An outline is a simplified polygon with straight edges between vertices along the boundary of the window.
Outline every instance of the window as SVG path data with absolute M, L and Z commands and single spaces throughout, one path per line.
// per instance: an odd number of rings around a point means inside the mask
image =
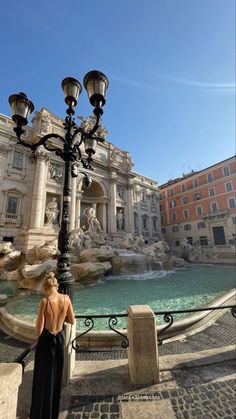
M 218 208 L 218 206 L 216 202 L 211 203 L 211 206 L 212 212 L 217 212 Z
M 171 189 L 170 191 L 170 195 L 173 196 L 174 194 L 174 189 Z
M 196 209 L 197 216 L 198 215 L 202 215 L 202 207 L 200 206 L 199 205 Z
M 182 200 L 183 204 L 187 204 L 188 202 L 188 197 L 183 197 Z
M 199 186 L 199 182 L 198 179 L 194 179 L 193 181 L 193 185 L 194 187 L 198 187 Z
M 153 217 L 153 230 L 156 231 L 157 231 L 157 221 L 156 217 Z
M 14 151 L 14 154 L 12 167 L 18 169 L 22 169 L 23 167 L 23 153 L 17 152 L 19 151 Z
M 228 203 L 229 201 L 229 208 L 231 208 L 231 209 L 236 207 L 235 198 L 229 198 Z
M 172 228 L 172 232 L 178 232 L 178 226 L 173 226 Z
M 189 216 L 189 210 L 188 209 L 184 209 L 183 214 L 184 218 L 188 218 Z
M 214 196 L 215 194 L 215 189 L 213 188 L 211 188 L 208 190 L 209 196 Z
M 208 172 L 207 177 L 208 182 L 212 182 L 213 180 L 213 174 L 211 173 L 209 173 Z
M 194 201 L 202 199 L 201 198 L 201 194 L 200 193 L 197 193 L 193 194 L 193 197 Z
M 229 168 L 230 167 L 226 166 L 223 168 L 223 172 L 224 176 L 229 176 L 230 174 Z
M 162 229 L 162 233 L 166 233 L 166 228 L 163 227 Z
M 193 244 L 193 238 L 191 237 L 187 237 L 188 244 L 194 245 Z
M 184 230 L 191 230 L 191 224 L 185 224 L 184 226 Z
M 16 214 L 17 212 L 17 210 L 18 198 L 9 196 L 7 202 L 7 208 L 6 212 L 9 214 Z
M 227 192 L 231 192 L 233 188 L 232 187 L 232 182 L 228 182 L 225 184 L 225 188 Z
M 148 227 L 148 216 L 144 215 L 142 216 L 142 220 L 143 228 L 146 230 Z
M 197 224 L 197 228 L 200 229 L 205 228 L 205 223 L 204 222 L 200 222 Z
M 164 210 L 163 209 L 163 205 L 160 205 L 160 211 Z
M 186 187 L 184 183 L 182 186 L 181 184 L 181 191 L 184 192 L 186 191 Z
M 180 241 L 178 240 L 175 241 L 175 246 L 180 246 Z
M 172 215 L 172 220 L 175 221 L 176 221 L 177 217 L 175 212 L 173 212 Z
M 174 201 L 170 201 L 170 208 L 172 208 L 176 207 L 176 201 L 172 200 Z
M 232 219 L 232 223 L 235 224 L 236 224 L 236 216 L 233 216 Z
M 134 226 L 136 231 L 139 227 L 139 224 L 138 215 L 135 211 L 134 213 Z
M 208 245 L 208 241 L 207 236 L 200 236 L 200 245 Z

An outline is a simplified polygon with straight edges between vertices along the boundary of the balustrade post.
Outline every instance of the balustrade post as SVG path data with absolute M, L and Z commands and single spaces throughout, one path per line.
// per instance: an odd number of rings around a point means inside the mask
M 128 364 L 131 383 L 135 385 L 147 385 L 154 384 L 159 382 L 158 352 L 156 330 L 155 315 L 148 305 L 136 305 L 134 306 L 129 306 L 128 311 L 128 328 L 127 333 L 129 342 L 128 353 Z

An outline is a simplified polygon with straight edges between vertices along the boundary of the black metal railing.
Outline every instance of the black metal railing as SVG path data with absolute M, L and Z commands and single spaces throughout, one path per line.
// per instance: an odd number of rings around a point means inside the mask
M 86 330 L 79 334 L 72 342 L 72 348 L 77 352 L 79 352 L 80 348 L 79 339 L 95 328 L 95 321 L 99 319 L 107 319 L 108 321 L 107 325 L 108 323 L 109 330 L 111 330 L 123 338 L 121 342 L 121 344 L 122 348 L 126 349 L 128 347 L 129 343 L 127 336 L 125 334 L 121 333 L 121 331 L 116 329 L 114 326 L 116 326 L 119 318 L 127 318 L 127 314 L 125 313 L 121 313 L 123 314 L 91 315 L 92 316 L 88 315 L 87 316 L 83 315 L 76 315 L 75 318 L 78 319 L 84 319 L 84 325 L 86 326 Z
M 126 349 L 129 345 L 129 342 L 127 336 L 119 330 L 118 330 L 113 326 L 116 326 L 119 318 L 126 318 L 129 316 L 125 313 L 120 314 L 94 315 L 76 315 L 75 318 L 79 320 L 84 318 L 84 326 L 87 328 L 81 332 L 76 338 L 72 340 L 72 346 L 75 351 L 78 352 L 80 351 L 80 346 L 79 339 L 95 328 L 95 324 L 96 320 L 101 319 L 108 319 L 108 325 L 109 329 L 119 335 L 122 339 L 121 344 L 122 348 Z M 193 313 L 209 311 L 230 310 L 233 317 L 236 318 L 236 305 L 226 305 L 228 306 L 214 307 L 209 307 L 190 309 L 167 311 L 162 311 L 154 312 L 155 317 L 163 316 L 164 323 L 168 323 L 158 333 L 158 337 L 157 342 L 160 347 L 165 339 L 159 337 L 162 335 L 169 329 L 170 329 L 174 322 L 174 316 L 181 314 Z M 21 364 L 24 370 L 25 364 L 25 359 L 36 346 L 36 341 L 25 349 L 14 361 Z
M 226 305 L 228 306 L 214 307 L 208 307 L 202 308 L 188 309 L 173 311 L 166 311 L 154 312 L 155 316 L 163 316 L 163 319 L 166 324 L 167 322 L 167 325 L 161 329 L 162 330 L 158 332 L 158 339 L 157 341 L 159 346 L 163 344 L 164 339 L 160 338 L 160 335 L 162 335 L 169 329 L 170 329 L 174 322 L 174 315 L 184 314 L 188 313 L 192 313 L 210 311 L 214 311 L 221 310 L 230 309 L 232 314 L 235 319 L 236 317 L 236 305 Z
M 37 342 L 38 339 L 35 339 L 34 342 L 24 349 L 24 351 L 19 355 L 15 359 L 13 362 L 18 363 L 22 365 L 23 373 L 26 365 L 26 359 L 29 354 L 36 348 Z

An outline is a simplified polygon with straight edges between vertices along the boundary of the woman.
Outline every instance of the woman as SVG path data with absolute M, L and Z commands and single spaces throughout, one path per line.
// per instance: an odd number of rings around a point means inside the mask
M 32 399 L 30 414 L 30 419 L 57 419 L 59 415 L 59 409 L 64 357 L 64 346 L 65 341 L 63 328 L 64 320 L 68 323 L 73 324 L 75 320 L 72 304 L 69 296 L 58 293 L 58 282 L 53 272 L 50 272 L 43 282 L 42 290 L 47 296 L 40 301 L 35 330 L 37 336 L 39 336 L 36 348 L 33 380 Z

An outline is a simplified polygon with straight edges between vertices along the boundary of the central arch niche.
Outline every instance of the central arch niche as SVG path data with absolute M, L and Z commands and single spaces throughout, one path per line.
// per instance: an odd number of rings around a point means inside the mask
M 97 182 L 98 181 L 93 181 L 91 185 L 88 189 L 82 187 L 81 193 L 82 193 L 81 197 L 80 218 L 80 227 L 82 227 L 84 223 L 84 213 L 85 209 L 89 207 L 93 207 L 96 212 L 96 216 L 100 223 L 104 232 L 107 232 L 107 219 L 106 192 L 104 186 Z

